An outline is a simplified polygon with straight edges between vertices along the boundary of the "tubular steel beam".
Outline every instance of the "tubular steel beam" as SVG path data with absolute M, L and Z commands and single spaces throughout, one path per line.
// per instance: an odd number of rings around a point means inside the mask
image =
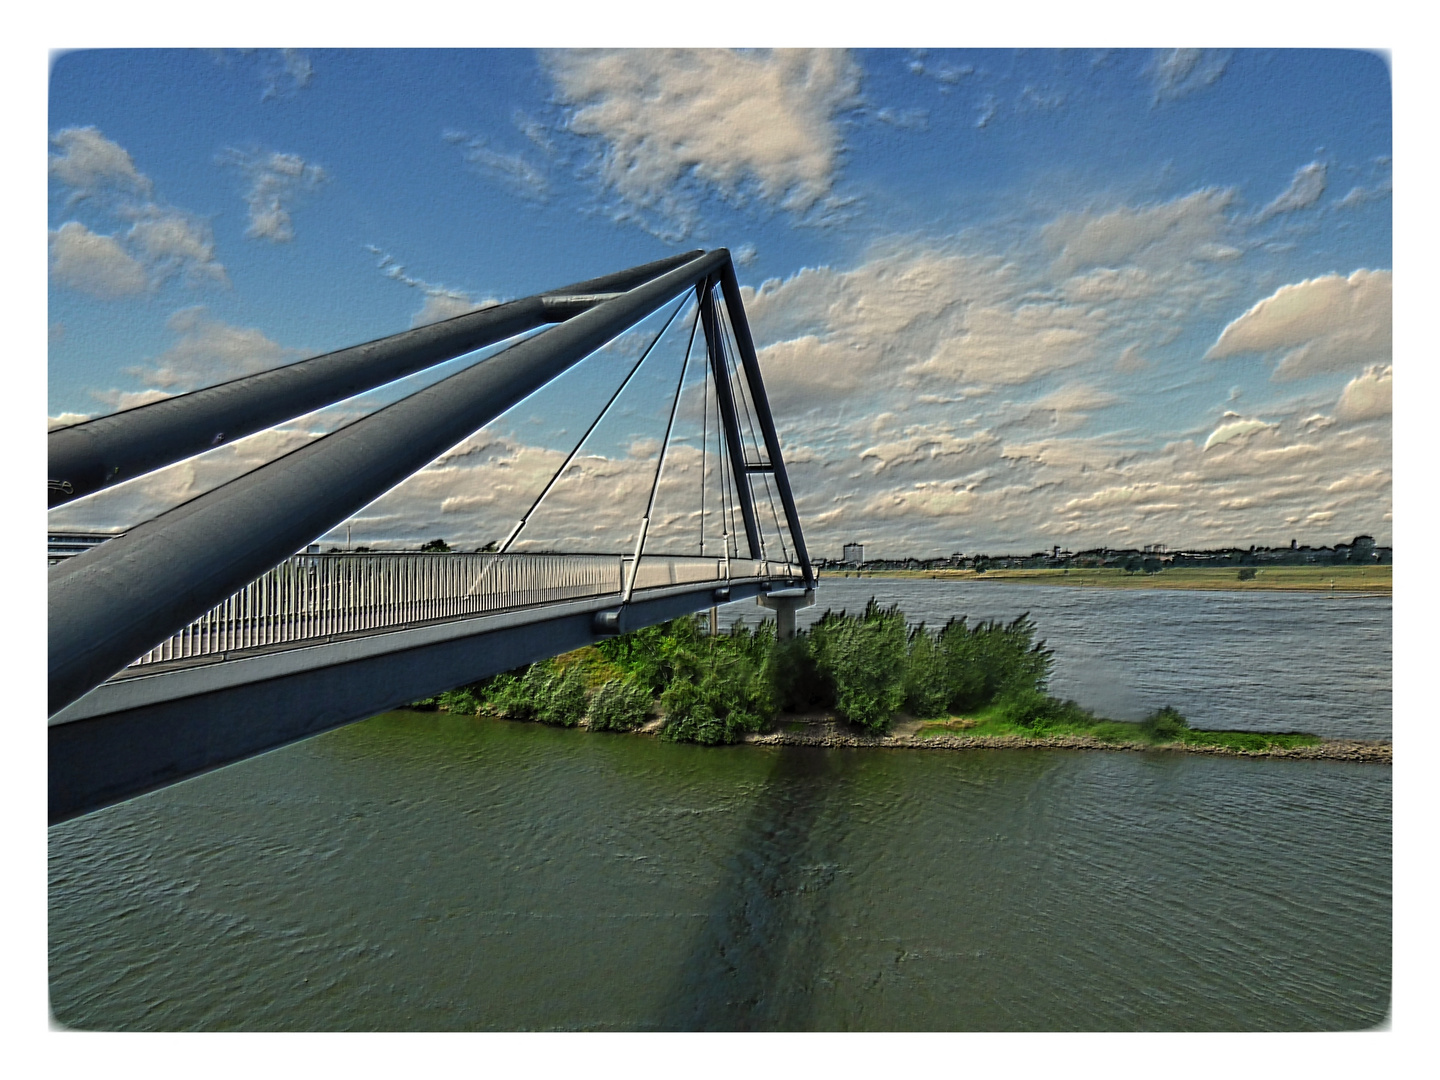
M 799 561 L 804 571 L 807 588 L 814 588 L 816 582 L 803 537 L 796 506 L 781 452 L 780 445 L 761 375 L 757 356 L 732 262 L 727 259 L 719 271 L 720 283 L 730 321 L 736 340 L 752 401 L 755 405 L 766 448 L 767 457 L 778 488 L 787 522 Z
M 53 714 L 300 548 L 396 485 L 620 333 L 729 264 L 729 251 L 717 248 L 594 308 L 198 497 L 51 569 L 49 581 L 49 713 Z
M 596 611 L 616 601 L 613 597 L 562 605 L 559 610 L 520 624 L 484 631 L 479 626 L 491 620 L 475 619 L 476 631 L 384 653 L 349 659 L 228 687 L 65 722 L 60 717 L 49 726 L 49 823 L 54 824 L 359 720 L 418 699 L 593 642 L 616 631 L 595 628 Z M 625 608 L 618 630 L 636 629 L 697 611 L 716 603 L 715 590 L 708 586 L 651 598 L 641 596 Z M 731 600 L 762 593 L 761 582 L 734 583 Z
M 761 559 L 759 532 L 748 475 L 745 449 L 741 439 L 738 418 L 714 303 L 712 279 L 708 278 L 696 286 L 713 379 L 723 426 L 751 559 Z
M 49 505 L 53 507 L 183 459 L 547 323 L 561 322 L 700 256 L 694 251 L 423 327 L 53 431 L 48 435 Z

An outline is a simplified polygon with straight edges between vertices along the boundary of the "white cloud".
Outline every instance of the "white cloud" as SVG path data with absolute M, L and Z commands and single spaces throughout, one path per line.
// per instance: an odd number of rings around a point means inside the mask
M 1264 354 L 1282 353 L 1273 377 L 1287 379 L 1357 367 L 1363 363 L 1388 362 L 1391 357 L 1392 272 L 1360 269 L 1347 277 L 1332 274 L 1283 286 L 1226 326 L 1205 358 L 1219 359 L 1253 353 Z
M 123 147 L 108 139 L 95 126 L 80 128 L 65 128 L 54 135 L 50 141 L 61 149 L 59 153 L 49 155 L 49 174 L 72 189 L 76 198 L 91 197 L 117 191 L 148 197 L 152 189 L 152 181 L 137 170 L 130 154 Z
M 1372 365 L 1346 385 L 1336 407 L 1336 414 L 1339 419 L 1350 421 L 1368 420 L 1392 415 L 1392 365 Z
M 1226 51 L 1207 49 L 1179 49 L 1159 50 L 1145 70 L 1155 87 L 1155 103 L 1177 99 L 1214 84 L 1222 76 L 1228 65 L 1230 54 Z
M 438 291 L 427 294 L 420 310 L 412 317 L 411 326 L 416 327 L 441 321 L 494 305 L 494 301 L 486 302 L 478 302 L 467 295 L 459 292 Z
M 68 222 L 52 234 L 52 255 L 62 259 L 61 270 L 52 266 L 52 276 L 59 282 L 105 298 L 135 294 L 178 275 L 189 285 L 229 283 L 225 270 L 217 258 L 209 225 L 182 210 L 149 198 L 154 188 L 149 178 L 138 172 L 128 151 L 92 128 L 65 128 L 51 138 L 64 152 L 50 156 L 50 174 L 72 190 L 72 199 L 94 199 L 108 215 L 131 224 L 123 237 L 95 233 L 79 222 Z
M 1213 431 L 1202 448 L 1206 450 L 1238 440 L 1242 440 L 1256 432 L 1268 429 L 1271 425 L 1257 419 L 1240 417 L 1233 413 L 1226 413 L 1224 422 Z
M 830 195 L 842 145 L 835 114 L 858 103 L 860 69 L 845 53 L 825 50 L 669 50 L 557 51 L 546 56 L 560 99 L 573 108 L 569 130 L 606 143 L 597 165 L 602 182 L 632 208 L 658 212 L 678 236 L 692 228 L 697 194 L 684 188 L 687 182 L 738 201 L 751 185 L 762 199 L 800 214 Z
M 404 265 L 397 262 L 394 256 L 371 244 L 367 244 L 364 249 L 380 257 L 376 266 L 383 271 L 386 277 L 424 293 L 426 298 L 411 320 L 411 326 L 416 327 L 496 305 L 500 302 L 492 298 L 477 300 L 464 291 L 409 275 Z
M 180 309 L 168 318 L 166 325 L 179 339 L 149 364 L 131 371 L 153 389 L 175 392 L 188 390 L 264 370 L 301 358 L 302 352 L 279 345 L 256 328 L 238 327 L 210 318 L 203 306 Z
M 294 202 L 304 193 L 312 191 L 329 178 L 321 166 L 309 163 L 298 155 L 278 152 L 244 151 L 231 148 L 219 160 L 238 169 L 249 179 L 249 186 L 244 195 L 249 215 L 248 236 L 277 243 L 293 240 L 294 232 L 290 211 Z
M 1311 207 L 1320 199 L 1326 189 L 1327 169 L 1325 164 L 1317 161 L 1302 167 L 1296 171 L 1289 187 L 1258 213 L 1257 221 L 1264 221 L 1278 214 L 1286 213 Z
M 758 291 L 742 290 L 769 390 L 779 409 L 814 406 L 869 388 L 874 393 L 930 383 L 1015 385 L 1090 359 L 1099 325 L 1087 309 L 1058 302 L 1028 299 L 1017 271 L 996 259 L 921 249 L 897 254 L 882 253 L 853 269 L 808 268 L 783 281 L 766 281 Z
M 130 213 L 134 222 L 127 234 L 127 240 L 145 256 L 146 263 L 155 278 L 162 281 L 176 275 L 182 276 L 186 284 L 192 286 L 206 283 L 227 284 L 228 279 L 225 269 L 215 256 L 215 244 L 209 225 L 173 208 L 149 204 Z
M 463 158 L 481 175 L 497 180 L 522 197 L 544 203 L 548 195 L 549 183 L 543 171 L 535 166 L 522 154 L 505 154 L 490 147 L 483 136 L 471 136 L 461 131 L 446 131 L 441 138 L 460 147 Z
M 147 288 L 148 279 L 143 265 L 127 253 L 114 236 L 93 233 L 82 223 L 72 221 L 49 233 L 50 259 L 50 275 L 56 282 L 103 299 L 113 299 L 143 292 Z
M 262 65 L 261 76 L 264 86 L 261 101 L 288 96 L 309 85 L 313 76 L 313 67 L 307 54 L 296 49 L 286 48 L 274 51 Z
M 1233 191 L 1209 187 L 1162 204 L 1139 207 L 1122 207 L 1105 213 L 1088 212 L 1065 214 L 1041 230 L 1042 237 L 1051 248 L 1058 251 L 1056 269 L 1067 274 L 1086 267 L 1116 267 L 1131 263 L 1163 262 L 1169 264 L 1179 260 L 1214 260 L 1232 257 L 1239 252 L 1222 242 L 1229 230 L 1227 212 L 1234 198 Z M 1125 283 L 1132 289 L 1143 280 L 1132 274 Z M 1100 285 L 1106 280 L 1103 276 L 1094 280 Z

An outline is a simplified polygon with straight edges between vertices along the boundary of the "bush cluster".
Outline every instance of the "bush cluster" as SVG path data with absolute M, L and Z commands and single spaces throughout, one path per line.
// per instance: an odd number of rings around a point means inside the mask
M 427 704 L 458 713 L 483 712 L 565 726 L 583 724 L 593 730 L 631 730 L 645 723 L 657 701 L 663 718 L 662 738 L 707 744 L 731 743 L 767 727 L 777 713 L 834 709 L 844 720 L 873 731 L 884 731 L 901 708 L 922 719 L 981 709 L 998 701 L 1014 722 L 1034 728 L 1084 712 L 1072 703 L 1059 703 L 1045 694 L 1053 653 L 1035 640 L 1035 626 L 1025 615 L 1007 624 L 988 622 L 971 626 L 961 617 L 934 633 L 922 625 L 910 630 L 899 607 L 881 607 L 873 599 L 859 616 L 828 610 L 811 630 L 778 642 L 773 622 L 707 636 L 700 618 L 681 619 L 600 642 L 596 645 L 427 699 Z
M 1189 730 L 1189 724 L 1185 717 L 1175 708 L 1167 705 L 1157 710 L 1140 723 L 1140 728 L 1147 736 L 1157 739 L 1175 739 Z

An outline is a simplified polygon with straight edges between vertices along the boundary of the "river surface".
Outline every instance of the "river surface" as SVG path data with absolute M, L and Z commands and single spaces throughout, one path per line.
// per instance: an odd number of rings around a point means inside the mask
M 1314 1030 L 1370 1027 L 1387 1017 L 1391 977 L 1391 768 L 1376 764 L 1056 750 L 924 751 L 668 745 L 652 739 L 422 713 L 390 713 L 50 829 L 51 1006 L 58 1022 L 90 1029 Z M 1196 724 L 1389 736 L 1390 602 L 1268 594 L 1150 593 L 951 583 L 827 580 L 825 603 L 858 608 L 872 592 L 933 624 L 958 613 L 1007 619 L 1028 609 L 1057 653 L 1056 689 L 1090 705 L 1176 703 Z M 733 605 L 726 618 L 755 618 L 754 606 Z

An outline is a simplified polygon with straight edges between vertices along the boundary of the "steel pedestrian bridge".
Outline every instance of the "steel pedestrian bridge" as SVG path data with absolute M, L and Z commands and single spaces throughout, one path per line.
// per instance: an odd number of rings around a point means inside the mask
M 54 507 L 433 366 L 550 324 L 549 328 L 56 565 L 49 579 L 49 805 L 52 824 L 442 691 L 621 633 L 726 602 L 754 597 L 779 611 L 782 633 L 812 596 L 815 582 L 729 254 L 721 250 L 688 253 L 58 430 L 49 434 L 50 500 Z M 495 552 L 390 552 L 293 555 L 595 351 L 678 299 L 680 303 L 564 462 Z M 536 553 L 509 550 L 554 485 L 679 314 L 694 309 L 689 341 L 634 550 L 614 553 Z M 700 552 L 647 551 L 646 541 L 694 343 L 702 327 L 707 425 L 712 395 L 720 505 L 705 509 L 706 463 L 701 464 Z M 723 551 L 705 554 L 705 513 L 721 515 Z M 768 542 L 762 523 L 767 503 L 776 529 Z

